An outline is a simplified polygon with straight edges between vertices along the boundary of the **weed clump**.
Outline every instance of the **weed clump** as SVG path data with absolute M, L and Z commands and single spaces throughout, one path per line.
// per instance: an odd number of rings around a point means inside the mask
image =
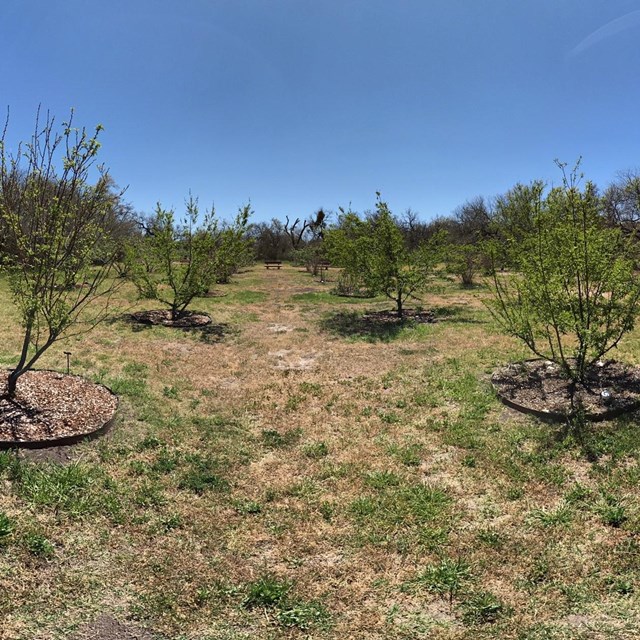
M 330 615 L 324 606 L 319 603 L 302 600 L 291 596 L 293 584 L 270 573 L 266 573 L 257 580 L 247 585 L 246 595 L 242 602 L 242 606 L 248 609 L 261 607 L 272 612 L 277 623 L 284 627 L 295 627 L 301 630 L 306 630 L 316 627 L 326 627 L 330 620 Z

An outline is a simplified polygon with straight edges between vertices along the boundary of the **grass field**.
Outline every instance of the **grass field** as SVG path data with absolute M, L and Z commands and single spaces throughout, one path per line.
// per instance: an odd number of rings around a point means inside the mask
M 0 453 L 0 639 L 64 639 L 102 613 L 151 630 L 160 637 L 208 640 L 287 638 L 438 639 L 473 638 L 544 640 L 640 637 L 640 578 L 639 441 L 636 416 L 590 427 L 581 442 L 561 437 L 561 428 L 538 423 L 503 407 L 494 397 L 488 378 L 498 364 L 528 356 L 514 341 L 502 335 L 482 305 L 485 288 L 463 289 L 454 281 L 439 280 L 419 304 L 436 312 L 438 323 L 374 328 L 360 322 L 362 310 L 391 308 L 389 301 L 332 297 L 332 283 L 321 284 L 293 266 L 268 271 L 258 265 L 217 290 L 221 296 L 196 300 L 192 308 L 211 313 L 215 327 L 205 332 L 136 327 L 119 317 L 126 311 L 155 305 L 135 302 L 134 289 L 122 288 L 113 308 L 116 318 L 85 335 L 54 346 L 38 366 L 66 370 L 65 350 L 72 351 L 71 371 L 107 384 L 122 397 L 119 418 L 110 435 L 73 448 L 65 465 L 26 454 Z M 18 351 L 17 319 L 4 283 L 0 285 L 0 364 L 10 367 Z M 640 359 L 640 332 L 634 332 L 614 356 L 636 365 Z

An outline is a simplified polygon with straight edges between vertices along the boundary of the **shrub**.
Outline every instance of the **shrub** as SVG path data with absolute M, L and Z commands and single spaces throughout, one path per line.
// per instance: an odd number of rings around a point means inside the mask
M 217 222 L 213 211 L 205 213 L 200 224 L 198 201 L 191 196 L 186 203 L 186 214 L 179 225 L 176 221 L 174 211 L 162 209 L 161 204 L 157 205 L 155 216 L 148 224 L 148 234 L 135 245 L 130 245 L 127 250 L 128 274 L 142 298 L 158 300 L 170 308 L 173 320 L 178 318 L 196 296 L 203 295 L 216 280 L 219 274 L 218 263 L 213 259 L 218 235 Z
M 494 300 L 487 304 L 494 317 L 506 332 L 522 340 L 534 354 L 557 363 L 569 379 L 583 383 L 588 369 L 618 344 L 623 336 L 633 328 L 640 298 L 640 280 L 634 275 L 636 248 L 633 238 L 623 236 L 620 230 L 606 227 L 600 213 L 600 203 L 595 186 L 588 182 L 582 191 L 579 186 L 578 164 L 567 176 L 564 164 L 558 163 L 563 175 L 562 186 L 552 188 L 545 198 L 540 190 L 536 200 L 531 200 L 533 227 L 511 242 L 508 251 L 516 273 L 504 277 L 494 266 L 493 273 Z
M 328 255 L 332 262 L 343 268 L 343 282 L 348 282 L 351 290 L 363 290 L 374 294 L 381 293 L 395 303 L 398 317 L 403 318 L 404 304 L 425 286 L 433 272 L 439 257 L 439 246 L 443 237 L 439 235 L 412 252 L 407 249 L 399 226 L 387 204 L 377 192 L 376 212 L 368 219 L 362 220 L 356 213 L 343 211 L 337 228 L 328 232 L 326 238 Z

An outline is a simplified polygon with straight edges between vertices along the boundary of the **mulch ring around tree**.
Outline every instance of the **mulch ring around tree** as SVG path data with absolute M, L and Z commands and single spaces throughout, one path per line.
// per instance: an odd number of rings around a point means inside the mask
M 180 328 L 193 328 L 206 326 L 212 322 L 211 318 L 208 314 L 201 312 L 197 312 L 183 311 L 176 319 L 172 319 L 170 310 L 164 309 L 158 310 L 149 310 L 136 312 L 131 314 L 131 318 L 136 322 L 149 325 L 157 325 Z
M 536 359 L 506 365 L 495 371 L 492 377 L 492 383 L 500 400 L 508 406 L 522 412 L 531 414 L 548 421 L 565 421 L 576 413 L 577 407 L 583 407 L 586 419 L 593 421 L 607 420 L 640 407 L 640 368 L 635 367 L 611 360 L 597 363 L 589 370 L 585 384 L 575 384 L 572 403 L 572 382 L 563 375 L 560 367 L 556 364 L 540 359 Z
M 81 377 L 45 370 L 31 370 L 22 375 L 18 381 L 15 397 L 11 399 L 4 396 L 9 371 L 0 372 L 0 449 L 19 447 L 37 448 L 72 444 L 85 438 L 97 435 L 107 430 L 114 420 L 118 404 L 118 397 L 103 385 L 94 383 Z

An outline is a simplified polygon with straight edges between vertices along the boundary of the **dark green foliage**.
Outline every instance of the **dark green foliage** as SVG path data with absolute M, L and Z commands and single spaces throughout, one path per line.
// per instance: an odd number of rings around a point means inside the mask
M 326 608 L 321 604 L 316 602 L 309 602 L 300 600 L 296 601 L 287 602 L 285 607 L 280 608 L 276 616 L 278 622 L 285 627 L 295 627 L 301 630 L 307 630 L 313 628 L 322 628 L 326 627 L 330 620 L 330 615 Z
M 609 493 L 604 493 L 600 502 L 597 506 L 596 510 L 604 524 L 616 528 L 621 527 L 629 518 L 628 510 L 624 500 L 616 496 Z
M 109 381 L 109 387 L 116 395 L 125 395 L 134 398 L 141 398 L 147 393 L 147 383 L 145 379 L 141 378 L 133 378 L 126 376 L 117 377 Z
M 137 489 L 132 497 L 136 505 L 143 507 L 158 507 L 164 505 L 167 501 L 162 488 L 159 483 L 155 481 L 145 480 Z
M 6 470 L 10 469 L 16 462 L 16 458 L 14 453 L 9 451 L 0 451 L 0 475 Z
M 500 549 L 503 545 L 504 539 L 503 535 L 495 530 L 487 528 L 488 529 L 482 529 L 478 531 L 477 538 L 478 540 L 489 547 L 495 549 Z
M 454 600 L 471 577 L 470 567 L 465 561 L 460 558 L 454 559 L 445 557 L 437 564 L 429 565 L 414 581 L 425 586 L 428 590 L 443 596 L 447 599 L 451 608 Z
M 138 443 L 137 447 L 136 447 L 138 451 L 142 451 L 151 449 L 155 449 L 161 446 L 163 443 L 160 439 L 153 435 L 149 434 L 143 440 Z
M 262 507 L 260 503 L 254 501 L 248 500 L 243 500 L 239 501 L 236 501 L 235 506 L 236 511 L 241 514 L 245 515 L 249 515 L 261 513 Z
M 325 442 L 321 441 L 322 442 L 313 442 L 308 444 L 303 448 L 303 452 L 306 457 L 313 459 L 319 459 L 325 457 L 329 454 L 329 448 Z
M 416 467 L 420 465 L 422 461 L 422 456 L 423 446 L 418 443 L 413 443 L 402 446 L 392 445 L 388 451 L 403 464 L 410 467 Z
M 167 448 L 163 447 L 158 454 L 156 460 L 151 464 L 150 469 L 153 473 L 162 474 L 168 474 L 174 471 L 179 465 L 181 461 L 181 455 L 177 452 L 170 452 Z
M 401 480 L 397 475 L 392 472 L 384 470 L 386 471 L 372 472 L 366 475 L 364 480 L 367 485 L 375 489 L 384 489 L 388 487 L 395 487 L 400 485 Z
M 379 495 L 359 498 L 351 503 L 351 512 L 359 520 L 368 522 L 375 528 L 385 529 L 397 526 L 409 526 L 431 522 L 437 518 L 443 516 L 451 501 L 447 493 L 439 488 L 420 484 L 418 485 L 398 486 L 388 485 L 386 490 L 381 491 Z
M 330 620 L 330 615 L 322 604 L 315 602 L 310 602 L 291 597 L 292 583 L 285 580 L 281 580 L 271 573 L 266 573 L 257 580 L 247 585 L 247 591 L 242 604 L 245 608 L 251 609 L 259 607 L 269 610 L 273 610 L 277 623 L 284 627 L 293 627 L 303 630 L 326 627 Z
M 120 517 L 121 509 L 120 499 L 112 480 L 98 467 L 78 463 L 65 466 L 57 465 L 36 465 L 22 462 L 12 473 L 14 490 L 21 498 L 37 507 L 43 507 L 67 513 L 72 517 L 81 518 L 101 512 L 116 519 Z

